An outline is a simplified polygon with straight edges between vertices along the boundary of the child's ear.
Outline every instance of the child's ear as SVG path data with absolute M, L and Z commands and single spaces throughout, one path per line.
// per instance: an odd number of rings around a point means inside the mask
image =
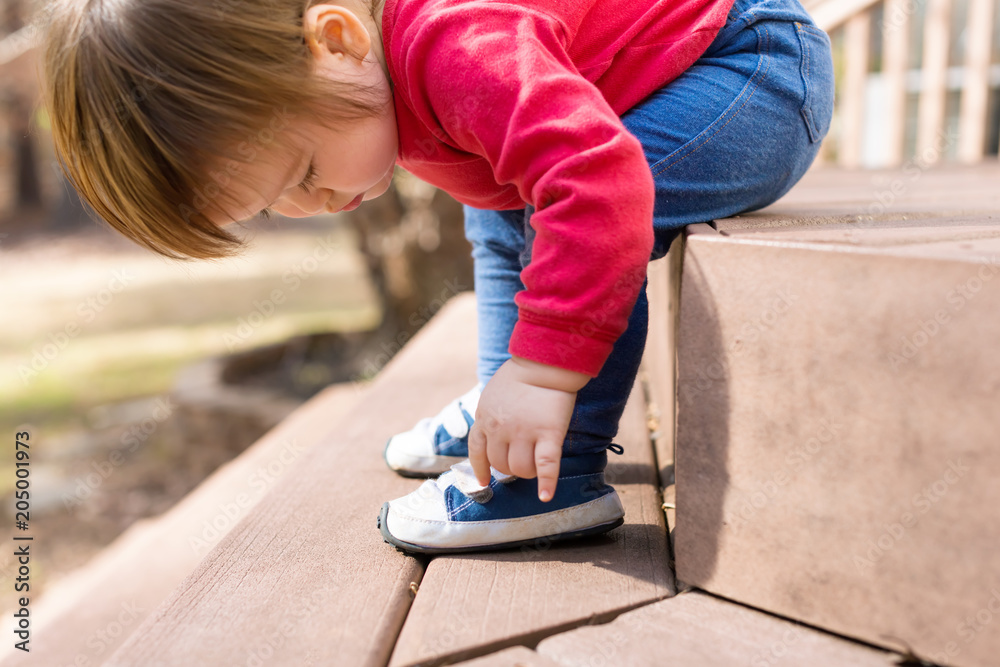
M 367 29 L 354 13 L 343 7 L 320 3 L 309 8 L 303 18 L 303 27 L 307 44 L 315 58 L 327 54 L 348 56 L 362 61 L 368 54 L 371 47 L 371 38 Z

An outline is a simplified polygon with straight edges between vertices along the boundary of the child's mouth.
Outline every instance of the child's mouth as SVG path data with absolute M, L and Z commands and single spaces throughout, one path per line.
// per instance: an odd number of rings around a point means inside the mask
M 357 208 L 362 203 L 363 199 L 364 193 L 358 195 L 349 203 L 340 210 L 346 212 L 351 211 Z

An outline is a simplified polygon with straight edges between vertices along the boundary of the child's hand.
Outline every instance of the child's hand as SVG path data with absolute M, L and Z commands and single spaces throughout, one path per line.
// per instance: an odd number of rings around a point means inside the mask
M 589 380 L 589 376 L 513 356 L 499 368 L 482 392 L 469 438 L 469 459 L 481 486 L 489 483 L 491 465 L 502 473 L 528 479 L 538 477 L 539 498 L 545 503 L 553 497 L 557 482 L 563 444 L 575 403 L 577 393 Z

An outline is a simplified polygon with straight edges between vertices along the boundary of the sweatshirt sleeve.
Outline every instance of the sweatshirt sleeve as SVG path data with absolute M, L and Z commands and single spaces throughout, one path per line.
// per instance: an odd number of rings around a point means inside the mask
M 415 111 L 442 140 L 458 149 L 486 158 L 499 185 L 515 185 L 522 199 L 536 208 L 529 221 L 535 232 L 530 264 L 520 273 L 525 289 L 515 296 L 519 317 L 510 342 L 510 354 L 596 377 L 622 332 L 643 283 L 652 246 L 653 180 L 639 141 L 628 132 L 597 88 L 578 73 L 565 50 L 563 25 L 543 12 L 506 3 L 484 3 L 475 10 L 444 9 L 406 33 L 407 44 L 400 73 Z

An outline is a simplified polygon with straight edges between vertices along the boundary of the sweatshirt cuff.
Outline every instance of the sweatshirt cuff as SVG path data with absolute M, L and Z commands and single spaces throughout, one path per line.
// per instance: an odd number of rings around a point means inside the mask
M 576 332 L 553 328 L 540 324 L 519 319 L 515 326 L 510 340 L 509 351 L 512 355 L 530 360 L 596 377 L 613 349 L 614 341 L 586 337 Z

